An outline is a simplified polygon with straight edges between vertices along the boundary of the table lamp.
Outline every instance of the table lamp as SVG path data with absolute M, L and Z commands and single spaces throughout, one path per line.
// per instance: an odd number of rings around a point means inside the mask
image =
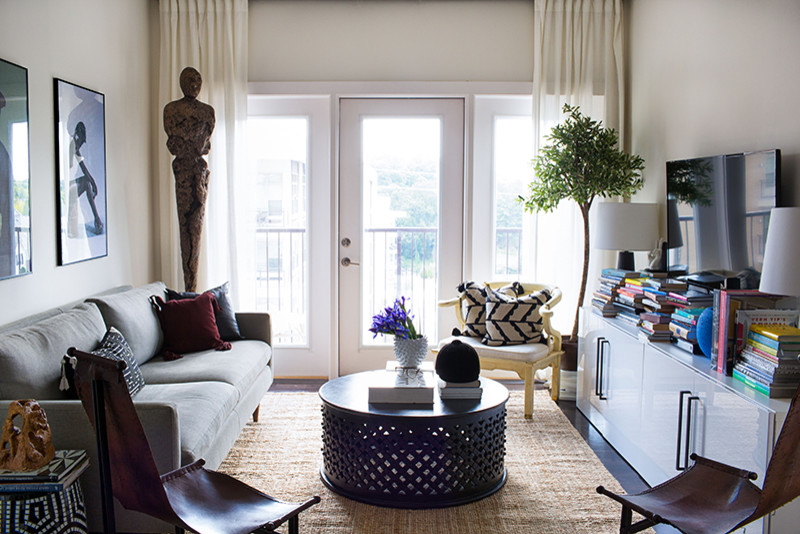
M 800 229 L 800 207 L 772 208 L 767 234 L 762 271 L 759 290 L 766 293 L 800 297 L 800 247 L 798 243 L 797 236 Z
M 658 238 L 658 205 L 650 203 L 626 203 L 605 202 L 597 204 L 597 228 L 595 235 L 594 248 L 619 251 L 617 269 L 631 271 L 635 270 L 633 251 L 651 251 Z

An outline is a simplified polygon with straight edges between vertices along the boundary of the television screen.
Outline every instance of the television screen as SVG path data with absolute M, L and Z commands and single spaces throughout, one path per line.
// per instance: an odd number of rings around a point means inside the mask
M 780 176 L 780 151 L 776 149 L 756 152 L 723 155 L 667 162 L 667 212 L 669 263 L 671 270 L 683 271 L 700 279 L 706 276 L 738 277 L 743 288 L 758 287 L 771 208 L 779 206 Z

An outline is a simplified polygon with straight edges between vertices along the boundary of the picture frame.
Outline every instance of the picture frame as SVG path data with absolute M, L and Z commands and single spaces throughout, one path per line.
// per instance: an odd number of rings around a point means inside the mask
M 29 124 L 28 81 L 26 68 L 0 58 L 0 280 L 32 273 L 32 248 L 30 206 Z
M 58 195 L 57 207 L 58 233 L 58 262 L 61 266 L 107 256 L 108 249 L 107 232 L 107 196 L 105 136 L 105 99 L 103 94 L 61 79 L 54 78 L 55 131 Z

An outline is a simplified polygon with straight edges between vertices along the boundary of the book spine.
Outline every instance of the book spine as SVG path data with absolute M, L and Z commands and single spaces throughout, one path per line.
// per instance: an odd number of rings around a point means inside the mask
M 65 489 L 64 483 L 56 482 L 47 483 L 44 482 L 40 483 L 6 483 L 0 484 L 0 493 L 42 493 L 59 492 Z
M 766 346 L 772 348 L 776 350 L 780 347 L 780 343 L 777 341 L 759 333 L 751 329 L 748 334 L 748 337 L 754 341 Z
M 712 339 L 710 361 L 712 370 L 716 370 L 718 363 L 718 347 L 717 345 L 719 325 L 720 301 L 720 290 L 713 290 L 713 304 L 712 325 Z
M 769 396 L 769 388 L 757 382 L 756 381 L 740 372 L 738 369 L 734 368 L 733 371 L 733 378 L 738 380 L 748 386 L 765 395 Z

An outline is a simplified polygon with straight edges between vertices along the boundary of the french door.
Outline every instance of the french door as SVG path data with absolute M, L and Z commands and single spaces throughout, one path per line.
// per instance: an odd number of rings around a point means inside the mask
M 426 335 L 431 346 L 450 332 L 439 332 L 439 325 L 452 324 L 452 309 L 439 310 L 437 300 L 454 295 L 461 278 L 463 249 L 464 149 L 464 99 L 454 98 L 342 98 L 339 104 L 339 225 L 338 246 L 339 294 L 339 375 L 383 367 L 392 357 L 392 336 L 374 336 L 369 330 L 373 316 L 402 296 L 413 314 L 416 329 Z

